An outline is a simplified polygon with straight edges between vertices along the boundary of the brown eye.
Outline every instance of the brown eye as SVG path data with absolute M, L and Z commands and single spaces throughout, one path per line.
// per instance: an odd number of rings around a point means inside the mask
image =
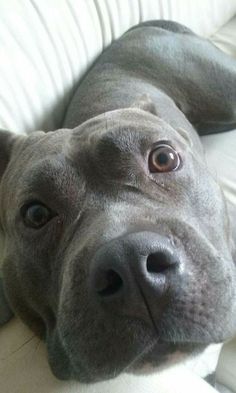
M 44 226 L 53 216 L 53 212 L 44 205 L 39 203 L 35 203 L 30 205 L 29 205 L 22 208 L 22 212 L 24 223 L 27 227 L 38 229 Z
M 174 171 L 178 169 L 180 165 L 180 159 L 179 155 L 174 149 L 174 148 L 167 144 L 162 143 L 151 152 L 149 156 L 149 168 L 150 172 L 154 173 L 157 172 L 169 172 Z

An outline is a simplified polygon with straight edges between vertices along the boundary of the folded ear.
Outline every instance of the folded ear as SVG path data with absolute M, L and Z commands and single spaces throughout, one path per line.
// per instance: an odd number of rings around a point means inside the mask
M 0 181 L 10 159 L 10 157 L 14 142 L 19 138 L 21 138 L 21 136 L 19 136 L 8 131 L 2 130 L 0 130 Z
M 8 303 L 4 293 L 2 280 L 0 277 L 0 326 L 4 325 L 6 323 L 12 318 L 13 314 L 13 313 Z
M 10 160 L 11 155 L 14 144 L 23 137 L 4 130 L 0 130 L 0 182 Z M 5 296 L 3 286 L 2 278 L 0 276 L 0 326 L 6 323 L 13 315 L 13 314 Z M 1 266 L 1 257 L 3 245 L 2 243 L 1 222 L 0 225 L 0 268 Z
M 131 107 L 140 109 L 146 111 L 155 115 L 157 115 L 157 110 L 155 105 L 148 94 L 144 94 L 140 96 L 139 96 L 135 102 L 131 105 Z
M 0 130 L 0 181 L 10 159 L 10 156 L 13 144 L 16 138 L 14 134 L 8 131 L 2 130 Z

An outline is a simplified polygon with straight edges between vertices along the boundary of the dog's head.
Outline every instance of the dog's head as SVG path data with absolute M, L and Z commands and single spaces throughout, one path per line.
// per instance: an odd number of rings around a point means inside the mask
M 143 369 L 145 365 L 156 367 L 167 361 L 177 350 L 186 353 L 203 348 L 210 343 L 223 341 L 234 335 L 236 328 L 236 266 L 232 259 L 231 238 L 225 202 L 218 184 L 209 173 L 198 140 L 190 137 L 182 130 L 176 130 L 153 114 L 136 107 L 106 113 L 90 120 L 73 130 L 61 130 L 51 133 L 36 132 L 27 137 L 14 137 L 8 133 L 1 133 L 0 178 L 0 222 L 4 247 L 2 268 L 5 293 L 12 308 L 29 326 L 46 340 L 51 367 L 58 378 L 74 378 L 87 383 L 113 377 L 122 372 L 134 372 Z

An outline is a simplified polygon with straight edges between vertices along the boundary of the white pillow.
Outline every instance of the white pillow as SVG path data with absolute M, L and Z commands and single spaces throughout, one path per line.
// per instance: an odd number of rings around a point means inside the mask
M 119 36 L 131 26 L 143 20 L 159 18 L 171 19 L 184 23 L 197 32 L 204 35 L 210 35 L 236 12 L 236 0 L 204 0 L 171 0 L 167 1 L 149 0 L 70 0 L 66 1 L 50 0 L 46 2 L 21 0 L 12 0 L 0 3 L 0 127 L 23 133 L 38 129 L 50 130 L 60 126 L 66 105 L 75 85 L 94 59 L 111 40 Z M 58 381 L 52 374 L 48 366 L 45 347 L 19 320 L 15 319 L 0 330 L 0 393 L 110 393 L 127 393 L 132 385 L 132 391 L 145 393 L 199 393 L 215 392 L 196 374 L 205 375 L 215 368 L 218 351 L 208 353 L 204 361 L 196 361 L 188 364 L 172 368 L 160 374 L 149 377 L 140 377 L 124 376 L 108 383 L 86 387 L 77 384 Z M 204 141 L 212 167 L 215 168 L 222 145 L 227 156 L 223 171 L 218 174 L 222 179 L 230 179 L 235 183 L 234 170 L 229 171 L 231 161 L 234 167 L 235 152 L 232 148 L 235 144 L 236 132 L 217 136 L 204 137 Z M 221 47 L 232 33 L 232 42 L 226 42 L 227 50 L 234 47 L 236 30 L 234 24 L 229 33 L 227 29 L 211 38 Z M 228 196 L 235 201 L 236 192 L 231 193 L 228 188 Z
M 0 127 L 19 133 L 29 132 L 36 129 L 53 130 L 60 127 L 67 104 L 78 81 L 101 51 L 115 38 L 119 37 L 128 28 L 142 21 L 161 18 L 175 20 L 185 24 L 196 32 L 207 36 L 213 33 L 236 13 L 236 0 L 230 0 L 170 0 L 166 1 L 160 0 L 51 0 L 44 1 L 10 0 L 0 2 Z

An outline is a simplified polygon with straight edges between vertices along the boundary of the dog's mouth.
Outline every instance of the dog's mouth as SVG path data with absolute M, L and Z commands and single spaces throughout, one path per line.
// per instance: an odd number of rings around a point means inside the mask
M 57 377 L 64 379 L 72 378 L 83 383 L 93 383 L 114 378 L 123 373 L 128 373 L 140 375 L 152 373 L 180 362 L 203 351 L 210 343 L 206 343 L 190 341 L 191 335 L 189 331 L 189 336 L 185 339 L 189 341 L 180 341 L 181 337 L 179 337 L 179 341 L 164 336 L 162 338 L 156 329 L 145 327 L 140 320 L 141 325 L 137 327 L 137 321 L 128 320 L 126 324 L 131 326 L 131 336 L 127 338 L 128 330 L 125 334 L 127 342 L 125 346 L 120 339 L 120 344 L 115 342 L 115 331 L 113 339 L 109 342 L 100 338 L 105 343 L 99 343 L 99 336 L 97 336 L 97 340 L 92 347 L 87 341 L 87 347 L 85 341 L 83 349 L 86 361 L 82 362 L 78 356 L 79 348 L 76 352 L 76 344 L 68 347 L 66 351 L 69 362 L 68 376 L 62 377 L 56 372 L 58 359 L 54 358 L 53 362 L 55 367 L 53 367 Z M 136 325 L 137 329 L 132 325 Z M 56 353 L 59 353 L 57 348 Z
M 210 344 L 209 339 L 208 340 L 197 337 L 194 332 L 190 330 L 188 335 L 186 334 L 181 337 L 180 331 L 173 334 L 173 331 L 164 324 L 159 330 L 156 323 L 156 322 L 149 308 L 149 315 L 152 322 L 156 337 L 134 360 L 124 371 L 129 373 L 142 374 L 148 374 L 167 367 L 184 360 L 190 357 L 195 356 L 200 353 Z M 160 331 L 164 328 L 164 331 Z
M 93 374 L 89 373 L 77 376 L 76 374 L 75 379 L 79 379 L 83 383 L 95 383 L 115 378 L 124 373 L 138 375 L 149 375 L 159 371 L 159 372 L 167 368 L 196 356 L 202 352 L 207 346 L 207 344 L 191 343 L 169 343 L 157 339 L 149 345 L 130 362 L 126 366 L 119 369 L 119 367 L 115 367 L 111 364 L 104 374 L 99 370 L 94 370 Z
M 112 317 L 106 319 L 102 316 L 93 319 L 89 315 L 88 320 L 81 318 L 79 327 L 70 326 L 67 331 L 62 329 L 60 336 L 62 345 L 69 362 L 68 369 L 68 376 L 62 379 L 72 378 L 85 383 L 92 383 L 114 378 L 122 373 L 149 374 L 185 360 L 202 352 L 208 345 L 222 341 L 223 335 L 223 327 L 218 325 L 218 330 L 215 328 L 217 321 L 209 311 L 203 309 L 203 304 L 193 304 L 193 299 L 185 300 L 184 296 L 177 301 L 174 295 L 175 300 L 166 307 L 161 317 L 157 319 L 150 308 L 146 321 L 140 318 L 117 315 L 113 312 Z M 84 338 L 78 333 L 85 332 Z M 58 359 L 54 358 L 55 364 Z

